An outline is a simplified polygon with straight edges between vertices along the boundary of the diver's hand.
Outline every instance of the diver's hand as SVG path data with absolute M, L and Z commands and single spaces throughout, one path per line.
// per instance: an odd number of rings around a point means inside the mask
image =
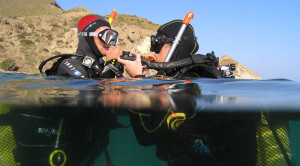
M 135 61 L 120 59 L 122 58 L 118 57 L 118 62 L 124 65 L 124 68 L 131 77 L 134 77 L 138 75 L 144 75 L 145 73 L 143 72 L 143 68 L 141 60 L 141 55 L 137 53 L 136 55 L 136 59 Z
M 111 47 L 109 49 L 106 53 L 106 59 L 117 59 L 121 54 L 122 56 L 122 50 L 120 46 L 118 44 L 117 46 Z

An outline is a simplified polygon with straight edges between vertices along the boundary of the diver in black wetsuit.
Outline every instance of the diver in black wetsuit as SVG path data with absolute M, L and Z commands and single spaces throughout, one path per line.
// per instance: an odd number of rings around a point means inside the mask
M 104 151 L 107 161 L 107 165 L 113 165 L 110 160 L 106 147 L 109 142 L 108 134 L 110 130 L 116 127 L 120 127 L 116 121 L 116 115 L 110 111 L 102 109 L 83 108 L 74 108 L 67 112 L 68 108 L 48 112 L 44 109 L 40 115 L 35 115 L 35 112 L 26 112 L 26 116 L 21 115 L 17 115 L 21 119 L 14 126 L 16 137 L 18 142 L 15 155 L 16 160 L 23 165 L 46 165 L 54 163 L 54 165 L 92 165 L 95 159 Z M 105 18 L 94 14 L 82 17 L 78 24 L 78 33 L 79 41 L 76 54 L 69 54 L 59 55 L 48 59 L 41 63 L 39 68 L 42 74 L 42 69 L 45 64 L 52 59 L 59 58 L 50 69 L 44 71 L 47 76 L 55 75 L 59 76 L 84 79 L 111 78 L 122 76 L 124 66 L 117 62 L 116 58 L 123 53 L 119 45 L 117 47 L 118 35 L 118 31 L 112 30 L 109 23 Z M 79 105 L 86 105 L 93 106 L 95 101 L 90 100 L 90 96 L 97 95 L 98 91 L 80 91 L 78 96 L 81 96 Z M 30 127 L 32 130 L 31 137 L 41 142 L 33 142 L 23 135 Z M 28 126 L 21 125 L 26 121 Z M 106 57 L 105 61 L 101 58 Z M 59 142 L 59 146 L 55 145 Z M 49 132 L 52 132 L 49 137 Z
M 151 101 L 152 107 L 141 109 L 129 109 L 130 115 L 130 120 L 137 140 L 140 145 L 147 146 L 156 145 L 156 156 L 161 159 L 168 162 L 168 166 L 217 166 L 245 165 L 254 166 L 256 162 L 256 126 L 257 114 L 252 114 L 225 112 L 215 112 L 203 111 L 195 112 L 195 106 L 197 102 L 194 98 L 201 98 L 204 100 L 217 97 L 215 96 L 201 95 L 201 89 L 196 83 L 181 83 L 170 85 L 158 85 L 152 88 L 154 92 L 164 88 L 168 93 L 156 94 L 160 97 L 153 97 L 149 96 Z M 169 107 L 164 108 L 158 107 L 164 105 Z M 144 100 L 138 100 L 138 96 L 135 101 L 146 101 Z M 123 100 L 127 99 L 125 94 Z
M 193 113 L 195 102 L 192 98 L 188 101 L 189 95 L 176 92 L 170 95 L 167 99 L 171 98 L 176 106 L 172 106 L 163 111 L 151 111 L 151 110 L 140 112 L 137 110 L 130 111 L 130 119 L 138 141 L 142 145 L 146 146 L 153 145 L 157 147 L 156 154 L 158 158 L 168 161 L 168 165 L 172 166 L 199 165 L 255 165 L 256 159 L 256 151 L 255 122 L 253 119 L 249 120 L 240 120 L 239 115 L 209 113 Z M 163 70 L 159 70 L 158 74 L 180 78 L 197 78 L 201 77 L 208 78 L 223 78 L 216 66 L 217 59 L 212 52 L 205 55 L 193 55 L 198 49 L 198 44 L 195 37 L 193 27 L 189 24 L 184 32 L 182 38 L 170 60 L 170 63 L 190 57 L 193 59 L 207 59 L 212 61 L 210 63 L 202 64 L 194 64 L 181 67 Z M 155 52 L 155 62 L 164 62 L 173 41 L 182 24 L 182 20 L 174 20 L 163 25 L 157 30 L 157 34 L 151 37 L 151 51 Z M 118 61 L 123 64 L 126 71 L 133 77 L 144 77 L 141 59 L 141 55 L 137 54 L 137 60 L 133 61 L 129 61 L 119 58 Z M 185 96 L 183 103 L 176 99 L 180 96 Z M 192 89 L 195 89 L 192 84 Z M 188 84 L 183 86 L 190 86 Z
M 222 78 L 222 76 L 216 66 L 217 66 L 218 61 L 213 52 L 205 55 L 198 54 L 194 55 L 198 50 L 199 46 L 198 45 L 197 38 L 195 37 L 194 30 L 190 23 L 185 30 L 181 39 L 170 60 L 170 63 L 174 62 L 188 58 L 192 58 L 193 62 L 197 62 L 206 59 L 210 60 L 210 63 L 202 64 L 204 63 L 196 63 L 188 65 L 181 67 L 177 67 L 164 70 L 158 70 L 158 75 L 162 75 L 174 77 L 178 78 L 189 77 L 194 77 L 217 78 Z M 177 34 L 182 24 L 182 20 L 173 20 L 163 25 L 157 30 L 157 34 L 151 36 L 151 46 L 150 51 L 155 52 L 154 56 L 155 62 L 164 62 L 165 59 L 171 47 L 171 43 L 174 41 Z M 133 77 L 144 77 L 143 67 L 140 59 L 141 55 L 136 53 L 137 59 L 138 60 L 132 61 L 125 60 L 121 58 L 118 58 L 118 61 L 123 64 L 126 71 Z
M 109 143 L 109 133 L 111 129 L 126 127 L 117 122 L 116 114 L 110 110 L 100 107 L 96 107 L 96 98 L 91 98 L 92 95 L 98 96 L 100 91 L 82 91 L 78 97 L 78 105 L 85 107 L 59 106 L 59 103 L 68 103 L 68 99 L 59 101 L 55 99 L 57 106 L 33 107 L 11 107 L 0 105 L 0 140 L 6 139 L 0 143 L 1 152 L 0 157 L 0 165 L 43 166 L 91 166 L 101 154 L 105 155 L 107 166 L 113 166 L 107 147 Z
M 50 69 L 46 70 L 45 72 L 47 76 L 51 75 L 55 75 L 67 77 L 78 78 L 113 78 L 116 76 L 121 76 L 123 72 L 123 66 L 115 60 L 119 55 L 123 55 L 120 46 L 116 46 L 118 42 L 118 31 L 112 30 L 108 21 L 103 17 L 95 14 L 91 14 L 83 17 L 78 24 L 78 35 L 79 39 L 78 48 L 75 55 L 70 54 L 55 56 L 60 58 L 53 65 Z M 42 63 L 39 68 L 42 74 L 42 69 L 46 62 L 56 57 L 52 57 Z M 106 57 L 106 61 L 103 60 L 104 55 Z M 115 46 L 116 47 L 111 48 L 111 46 Z

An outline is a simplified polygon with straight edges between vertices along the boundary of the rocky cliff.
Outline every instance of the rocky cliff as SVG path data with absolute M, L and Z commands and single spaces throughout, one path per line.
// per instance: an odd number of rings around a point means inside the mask
M 1 0 L 0 15 L 0 69 L 7 71 L 13 71 L 31 73 L 38 73 L 38 67 L 41 61 L 58 54 L 69 53 L 75 53 L 78 43 L 76 26 L 80 18 L 88 14 L 93 13 L 84 8 L 76 8 L 66 11 L 62 10 L 58 4 L 53 0 L 42 0 L 38 1 L 32 0 Z M 120 33 L 119 42 L 123 50 L 129 51 L 132 50 L 139 52 L 145 55 L 152 55 L 154 54 L 149 52 L 150 44 L 150 40 L 149 36 L 156 33 L 156 29 L 160 26 L 145 19 L 134 16 L 122 14 L 118 14 L 115 19 L 111 27 Z M 260 79 L 261 77 L 251 71 L 244 66 L 239 64 L 228 56 L 223 56 L 221 59 L 221 64 L 232 63 L 236 63 L 237 68 L 235 72 L 236 78 L 247 78 Z M 17 10 L 21 10 L 21 6 L 23 11 L 18 11 L 12 12 L 9 10 L 13 4 Z M 33 12 L 27 12 L 31 10 Z

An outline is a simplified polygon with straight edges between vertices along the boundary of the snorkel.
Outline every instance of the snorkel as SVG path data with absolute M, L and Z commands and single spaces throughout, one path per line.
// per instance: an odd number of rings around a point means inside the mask
M 112 11 L 108 21 L 110 25 L 111 25 L 117 13 L 117 11 L 113 9 L 113 11 Z
M 165 62 L 169 62 L 176 48 L 179 43 L 186 28 L 189 24 L 190 20 L 194 18 L 194 13 L 192 12 L 188 12 L 185 18 L 182 23 L 182 25 L 174 40 L 172 45 L 164 61 Z

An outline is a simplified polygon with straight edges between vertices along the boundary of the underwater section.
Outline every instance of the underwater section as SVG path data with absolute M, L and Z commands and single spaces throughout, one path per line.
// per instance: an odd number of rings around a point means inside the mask
M 89 80 L 70 79 L 55 77 L 44 77 L 40 75 L 9 73 L 0 73 L 0 165 L 96 165 L 123 166 L 156 165 L 160 166 L 197 165 L 300 165 L 299 125 L 300 117 L 300 83 L 282 79 L 266 80 L 213 79 L 202 78 L 187 80 L 180 80 L 166 77 L 124 78 Z

